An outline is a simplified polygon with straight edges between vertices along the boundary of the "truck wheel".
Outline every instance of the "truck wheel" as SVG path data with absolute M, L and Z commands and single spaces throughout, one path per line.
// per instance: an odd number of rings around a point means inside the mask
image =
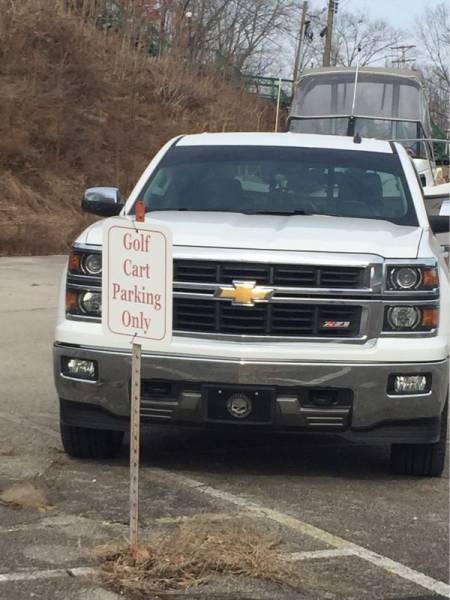
M 391 454 L 391 470 L 397 474 L 438 477 L 442 474 L 444 467 L 446 454 L 447 444 L 448 400 L 441 416 L 441 421 L 440 438 L 438 442 L 430 444 L 396 444 L 392 445 Z
M 92 459 L 101 459 L 114 457 L 120 449 L 125 432 L 120 431 L 102 430 L 77 427 L 72 426 L 61 423 L 60 427 L 62 443 L 65 451 L 68 455 L 75 458 Z

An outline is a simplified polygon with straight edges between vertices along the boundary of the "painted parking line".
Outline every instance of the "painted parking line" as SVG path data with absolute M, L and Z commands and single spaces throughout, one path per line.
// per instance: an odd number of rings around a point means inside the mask
M 128 524 L 119 522 L 109 521 L 103 521 L 99 524 L 95 519 L 83 517 L 76 515 L 60 515 L 54 519 L 46 517 L 41 521 L 10 526 L 0 526 L 0 535 L 5 534 L 43 530 L 62 529 L 79 525 L 87 525 L 101 529 L 114 529 L 128 531 Z M 202 512 L 196 514 L 172 516 L 170 517 L 160 517 L 153 519 L 146 519 L 147 525 L 141 528 L 142 532 L 153 531 L 154 525 L 177 525 L 185 523 L 198 522 L 211 522 L 231 520 L 236 519 L 236 514 L 220 512 L 214 512 L 208 513 Z M 240 518 L 255 518 L 254 514 L 247 514 L 242 512 L 238 514 Z
M 346 556 L 353 555 L 417 585 L 427 590 L 441 595 L 446 598 L 450 598 L 450 585 L 426 575 L 401 563 L 307 523 L 289 515 L 265 507 L 255 502 L 228 492 L 214 488 L 194 479 L 178 474 L 160 469 L 147 469 L 162 478 L 169 479 L 184 485 L 206 495 L 238 506 L 254 516 L 269 518 L 273 521 L 318 540 L 337 549 L 346 551 Z M 27 419 L 19 417 L 6 413 L 0 412 L 0 417 L 15 423 L 30 427 L 43 433 L 59 439 L 59 433 L 52 429 L 32 423 Z
M 73 568 L 70 568 L 46 570 L 32 570 L 22 571 L 0 574 L 0 583 L 6 583 L 47 579 L 60 578 L 70 576 L 70 577 L 91 576 L 97 574 L 98 570 L 88 567 L 77 567 Z
M 421 587 L 427 590 L 448 598 L 450 597 L 450 585 L 429 576 L 394 560 L 307 523 L 289 515 L 265 507 L 255 502 L 228 492 L 210 486 L 188 477 L 159 469 L 150 469 L 162 478 L 170 479 L 208 496 L 230 503 L 258 516 L 265 516 L 273 521 L 341 550 L 345 550 L 357 557 Z
M 285 556 L 290 562 L 294 562 L 307 560 L 311 560 L 333 558 L 337 558 L 350 556 L 354 556 L 354 552 L 349 549 L 342 548 L 338 549 L 332 549 L 309 551 L 303 551 L 291 553 Z

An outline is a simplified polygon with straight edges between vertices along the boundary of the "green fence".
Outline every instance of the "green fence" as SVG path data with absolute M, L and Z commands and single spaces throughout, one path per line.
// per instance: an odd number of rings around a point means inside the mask
M 288 79 L 281 79 L 272 77 L 256 76 L 257 75 L 243 74 L 241 78 L 248 92 L 269 100 L 275 102 L 277 101 L 280 82 L 281 80 L 281 94 L 280 96 L 281 104 L 286 107 L 290 105 L 292 100 L 292 93 L 293 81 Z
M 433 143 L 436 162 L 439 164 L 449 164 L 449 142 L 446 138 L 445 132 L 432 120 L 432 135 L 434 139 L 443 139 L 442 143 L 436 141 Z

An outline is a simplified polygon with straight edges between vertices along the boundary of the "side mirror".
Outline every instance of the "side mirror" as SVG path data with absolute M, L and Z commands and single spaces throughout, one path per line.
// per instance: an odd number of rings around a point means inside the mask
M 446 233 L 450 232 L 450 217 L 443 215 L 429 215 L 429 220 L 431 228 L 434 234 Z
M 84 194 L 81 205 L 82 210 L 86 212 L 105 217 L 115 216 L 118 215 L 124 206 L 119 189 L 111 187 L 96 187 L 87 189 Z

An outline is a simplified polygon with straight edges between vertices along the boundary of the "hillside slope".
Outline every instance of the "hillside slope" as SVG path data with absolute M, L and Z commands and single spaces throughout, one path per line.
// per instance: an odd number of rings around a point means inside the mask
M 126 48 L 115 35 L 106 36 L 92 26 L 64 12 L 60 0 L 0 0 L 0 254 L 45 254 L 66 251 L 69 243 L 90 219 L 78 210 L 84 188 L 96 185 L 118 185 L 125 195 L 154 153 L 169 138 L 179 133 L 205 131 L 273 129 L 274 107 L 241 92 L 217 76 L 200 76 L 185 70 L 179 62 L 151 58 Z

